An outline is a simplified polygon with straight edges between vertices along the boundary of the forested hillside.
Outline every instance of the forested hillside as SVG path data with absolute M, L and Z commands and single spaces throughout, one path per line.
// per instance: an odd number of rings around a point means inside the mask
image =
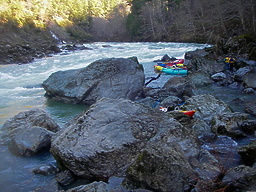
M 231 37 L 240 37 L 235 41 L 243 41 L 243 44 L 255 43 L 256 25 L 256 0 L 126 0 L 25 0 L 1 0 L 0 7 L 0 45 L 7 44 L 13 45 L 18 44 L 30 44 L 42 42 L 46 45 L 48 41 L 53 42 L 52 34 L 56 35 L 60 42 L 77 42 L 100 41 L 159 41 L 209 43 L 222 43 L 223 39 L 227 39 Z
M 41 30 L 49 29 L 63 40 L 71 40 L 86 41 L 90 40 L 91 35 L 94 31 L 93 21 L 97 24 L 98 20 L 93 19 L 98 18 L 102 21 L 100 22 L 106 21 L 107 18 L 111 18 L 115 12 L 118 14 L 118 8 L 122 9 L 126 5 L 124 0 L 120 0 L 1 0 L 0 7 L 0 29 L 3 34 L 6 30 L 4 29 L 17 28 L 17 26 L 21 30 L 28 27 L 33 28 L 37 28 Z
M 128 18 L 128 26 L 132 35 L 136 36 L 140 39 L 157 41 L 161 40 L 172 41 L 205 42 L 214 42 L 218 37 L 246 34 L 256 34 L 256 0 L 169 0 L 165 1 L 161 0 L 132 0 L 132 12 Z
M 64 27 L 66 32 L 71 36 L 79 40 L 85 40 L 92 36 L 97 40 L 121 40 L 125 38 L 124 40 L 149 41 L 175 41 L 198 42 L 214 42 L 218 37 L 246 34 L 256 34 L 256 0 L 132 0 L 128 1 L 120 0 L 27 0 L 2 0 L 0 10 L 0 22 L 1 26 L 8 24 L 15 25 L 19 27 L 30 25 L 43 29 L 49 27 L 58 33 L 58 27 Z M 127 39 L 127 34 L 129 34 L 130 39 Z

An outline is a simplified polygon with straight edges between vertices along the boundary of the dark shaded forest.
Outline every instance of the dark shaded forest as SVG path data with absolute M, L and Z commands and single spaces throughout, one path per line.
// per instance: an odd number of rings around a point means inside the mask
M 160 0 L 134 0 L 132 3 L 131 14 L 129 14 L 127 21 L 128 21 L 127 26 L 131 35 L 135 37 L 137 40 L 152 41 L 174 41 L 206 43 L 212 43 L 222 37 L 228 37 L 236 35 L 252 35 L 256 33 L 256 1 L 252 0 L 170 0 L 166 1 Z

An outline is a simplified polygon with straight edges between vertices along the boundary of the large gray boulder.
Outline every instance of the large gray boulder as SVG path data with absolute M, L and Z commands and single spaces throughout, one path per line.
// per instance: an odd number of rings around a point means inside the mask
M 34 126 L 32 127 L 27 127 L 27 129 L 21 129 L 16 132 L 13 136 L 10 144 L 9 145 L 9 150 L 10 150 L 15 154 L 27 157 L 34 155 L 44 148 L 50 147 L 51 142 L 51 138 L 53 134 L 53 133 L 47 130 L 40 127 Z
M 215 115 L 220 114 L 227 112 L 231 112 L 231 110 L 227 104 L 220 100 L 216 98 L 211 94 L 206 94 L 202 95 L 196 95 L 186 100 L 186 104 L 183 106 L 185 110 L 196 110 L 196 113 L 194 114 L 194 118 L 203 120 L 204 121 L 207 123 L 210 123 L 212 119 Z
M 70 103 L 80 103 L 91 104 L 95 103 L 99 99 L 104 97 L 113 98 L 123 98 L 133 100 L 142 92 L 145 80 L 145 76 L 143 66 L 139 64 L 136 57 L 127 59 L 123 58 L 110 58 L 98 60 L 92 63 L 85 68 L 68 70 L 66 71 L 59 71 L 51 74 L 49 78 L 43 82 L 43 86 L 46 91 L 46 96 L 59 101 Z
M 186 78 L 182 77 L 172 77 L 164 84 L 163 88 L 167 91 L 168 91 L 169 95 L 173 96 L 177 96 L 177 97 L 181 98 L 185 96 L 190 97 L 194 95 L 195 95 L 195 86 L 188 81 L 187 80 Z
M 186 52 L 185 57 L 187 63 L 186 67 L 187 66 L 189 70 L 189 73 L 193 73 L 199 70 L 201 70 L 210 75 L 212 75 L 216 73 L 222 72 L 225 66 L 224 62 L 216 60 L 216 58 L 212 58 L 212 55 L 204 49 L 196 49 L 198 50 Z
M 154 142 L 145 149 L 131 166 L 127 170 L 127 177 L 126 181 L 129 185 L 138 186 L 142 188 L 154 189 L 154 191 L 170 192 L 168 191 L 176 192 L 185 191 L 190 188 L 189 183 L 196 177 L 195 173 L 184 154 L 183 150 L 179 145 L 174 142 L 171 144 L 164 145 L 157 142 Z
M 211 79 L 209 74 L 208 74 L 204 71 L 199 69 L 199 70 L 196 71 L 192 73 L 189 72 L 189 74 L 187 78 L 187 80 L 193 84 L 197 87 L 208 86 L 212 84 L 213 84 L 213 80 Z
M 127 169 L 140 160 L 146 150 L 147 157 L 154 163 L 140 165 L 141 169 L 148 170 L 144 172 L 134 169 L 129 174 L 131 178 L 138 173 L 142 177 L 136 178 L 137 182 L 148 176 L 150 170 L 155 170 L 154 173 L 148 181 L 149 188 L 162 189 L 165 191 L 171 190 L 170 186 L 175 187 L 179 189 L 184 188 L 185 182 L 183 181 L 188 181 L 190 177 L 194 177 L 193 171 L 188 162 L 188 158 L 197 156 L 199 150 L 196 138 L 190 128 L 183 126 L 174 119 L 168 114 L 157 109 L 153 109 L 126 99 L 115 99 L 103 98 L 96 103 L 88 110 L 70 121 L 63 128 L 53 140 L 51 148 L 51 152 L 59 164 L 70 170 L 76 175 L 87 179 L 106 180 L 110 177 L 114 176 L 119 177 L 124 177 Z M 164 184 L 171 183 L 162 188 L 158 186 L 163 178 L 167 179 Z M 175 178 L 170 175 L 174 175 L 180 179 L 171 180 Z M 168 168 L 168 172 L 161 170 L 166 167 Z M 162 163 L 168 163 L 164 166 Z M 153 179 L 154 183 L 150 184 Z
M 251 88 L 256 89 L 256 70 L 254 67 L 253 70 L 252 70 L 246 74 L 243 78 L 243 83 L 244 87 L 249 88 Z
M 59 126 L 50 116 L 50 115 L 43 110 L 38 108 L 36 108 L 28 111 L 24 111 L 19 113 L 5 122 L 2 127 L 2 130 L 7 130 L 11 132 L 16 132 L 14 131 L 20 128 L 23 128 L 31 126 L 37 126 L 45 129 L 52 132 L 56 132 L 59 131 Z
M 5 122 L 2 127 L 3 135 L 2 139 L 5 144 L 11 144 L 9 149 L 16 154 L 24 156 L 30 156 L 35 154 L 45 147 L 50 147 L 51 139 L 52 135 L 59 130 L 59 126 L 45 111 L 41 109 L 36 108 L 28 111 L 21 112 L 16 115 Z

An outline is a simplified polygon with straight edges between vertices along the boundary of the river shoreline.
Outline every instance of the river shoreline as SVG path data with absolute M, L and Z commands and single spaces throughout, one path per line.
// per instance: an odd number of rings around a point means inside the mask
M 215 84 L 219 86 L 215 86 L 218 88 L 216 92 L 218 95 L 218 89 L 221 90 L 226 90 L 224 89 L 228 87 L 224 86 L 221 86 L 221 85 L 217 83 Z M 55 63 L 53 62 L 58 62 L 58 57 L 56 58 L 57 57 L 53 58 L 52 58 L 50 63 L 53 64 Z M 67 110 L 68 112 L 68 109 L 72 108 L 72 105 L 64 105 L 63 103 L 63 106 L 67 106 L 66 112 Z M 35 165 L 33 164 L 34 165 L 28 165 L 24 164 L 25 170 L 28 166 L 30 167 Z M 150 65 L 152 64 L 150 63 L 145 63 L 145 67 L 149 67 L 147 65 L 151 64 Z M 60 112 L 57 111 L 54 111 L 53 114 L 55 115 Z M 243 91 L 242 93 L 243 89 L 239 90 L 242 92 L 239 93 L 244 94 Z M 150 71 L 153 70 L 153 67 L 150 67 Z M 236 97 L 233 99 L 237 100 L 237 98 L 240 96 Z M 39 157 L 41 156 L 37 156 L 40 158 L 44 158 L 43 156 Z M 205 90 L 205 92 L 209 92 L 209 90 Z M 156 75 L 153 73 L 151 74 L 149 75 Z M 119 50 L 120 49 L 115 49 L 115 51 Z M 78 53 L 76 56 L 77 59 L 77 55 L 79 55 Z M 58 69 L 60 70 L 60 66 Z M 65 111 L 63 114 L 65 115 Z M 236 89 L 235 87 L 234 91 Z M 222 95 L 225 96 L 225 94 Z M 91 51 L 93 50 L 88 50 Z M 46 163 L 47 165 L 47 160 Z M 47 186 L 47 181 L 46 184 Z M 83 63 L 82 65 L 84 65 Z M 79 68 L 78 66 L 77 68 Z M 208 87 L 207 85 L 206 87 Z M 59 105 L 61 105 L 60 103 Z M 17 159 L 19 159 L 18 157 Z M 229 142 L 229 139 L 228 140 Z

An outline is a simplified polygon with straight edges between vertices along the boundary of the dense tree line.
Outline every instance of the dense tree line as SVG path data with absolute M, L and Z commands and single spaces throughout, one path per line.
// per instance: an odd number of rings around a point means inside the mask
M 42 30 L 49 29 L 59 35 L 65 40 L 66 33 L 74 39 L 84 41 L 88 40 L 90 36 L 89 34 L 94 30 L 93 18 L 99 18 L 102 20 L 106 20 L 112 17 L 119 7 L 125 7 L 122 5 L 126 5 L 126 1 L 122 0 L 1 0 L 0 5 L 0 31 L 7 31 L 2 28 L 9 29 L 7 28 L 18 27 L 22 30 L 22 28 L 31 27 L 38 28 Z
M 0 7 L 0 31 L 3 25 L 15 25 L 20 27 L 32 25 L 42 29 L 49 28 L 61 38 L 65 40 L 65 33 L 78 40 L 122 41 L 175 41 L 212 43 L 224 36 L 245 35 L 251 35 L 256 33 L 256 0 L 126 0 L 30 0 L 1 0 Z M 89 37 L 95 37 L 90 39 Z
M 128 17 L 128 21 L 127 25 L 131 35 L 138 39 L 156 41 L 175 41 L 198 42 L 214 42 L 220 37 L 246 34 L 251 35 L 256 33 L 256 0 L 133 0 L 129 2 L 132 4 L 131 14 Z
M 81 22 L 85 20 L 90 16 L 106 18 L 113 8 L 123 2 L 123 0 L 1 0 L 0 15 L 0 19 L 1 23 L 9 21 L 13 21 L 17 22 L 21 26 L 27 23 L 25 21 L 33 21 L 37 26 L 42 27 L 46 24 L 46 21 L 53 21 L 60 22 L 60 24 L 67 24 L 71 22 Z

